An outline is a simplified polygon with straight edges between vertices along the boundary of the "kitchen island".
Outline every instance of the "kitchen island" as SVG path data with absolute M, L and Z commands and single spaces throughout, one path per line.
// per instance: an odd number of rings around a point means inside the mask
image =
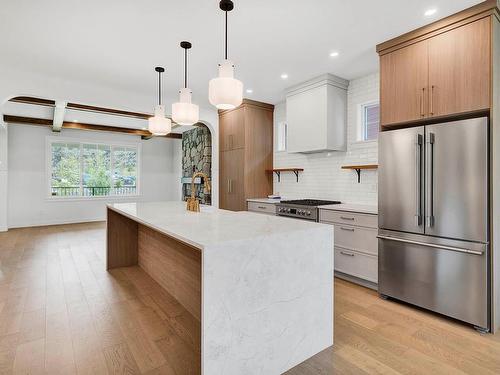
M 108 205 L 107 240 L 107 269 L 138 265 L 165 289 L 200 323 L 191 337 L 201 337 L 201 354 L 192 361 L 199 361 L 203 375 L 238 374 L 280 374 L 333 344 L 333 308 L 334 232 L 331 226 L 286 218 L 243 212 L 232 212 L 204 206 L 199 213 L 186 211 L 184 202 L 153 202 L 149 203 L 120 203 Z

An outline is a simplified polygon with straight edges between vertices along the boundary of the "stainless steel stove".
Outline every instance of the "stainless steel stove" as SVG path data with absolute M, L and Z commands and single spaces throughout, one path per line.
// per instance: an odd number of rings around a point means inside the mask
M 277 212 L 276 210 L 278 216 L 284 216 L 296 218 L 313 221 L 319 221 L 319 211 L 318 207 L 323 205 L 340 204 L 340 201 L 333 201 L 310 199 L 302 199 L 298 200 L 290 200 L 282 201 L 277 204 Z

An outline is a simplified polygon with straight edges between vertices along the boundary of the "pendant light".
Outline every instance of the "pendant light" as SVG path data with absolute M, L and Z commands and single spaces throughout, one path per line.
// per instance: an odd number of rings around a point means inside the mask
M 219 4 L 220 9 L 225 12 L 225 59 L 219 66 L 219 76 L 209 81 L 209 99 L 210 103 L 220 109 L 232 109 L 237 107 L 242 103 L 243 97 L 243 83 L 240 81 L 234 78 L 234 66 L 232 62 L 228 60 L 227 53 L 227 15 L 234 7 L 232 0 L 221 0 Z
M 148 130 L 154 135 L 158 135 L 161 136 L 169 134 L 171 131 L 171 120 L 165 116 L 165 106 L 161 104 L 161 74 L 166 70 L 162 67 L 156 67 L 155 70 L 158 74 L 158 104 L 155 108 L 153 117 L 149 118 Z
M 172 104 L 172 120 L 176 123 L 180 125 L 192 125 L 198 122 L 199 118 L 199 107 L 191 102 L 192 92 L 187 85 L 187 50 L 191 48 L 192 44 L 186 41 L 182 41 L 180 45 L 184 50 L 184 87 L 179 90 L 180 97 L 179 102 Z

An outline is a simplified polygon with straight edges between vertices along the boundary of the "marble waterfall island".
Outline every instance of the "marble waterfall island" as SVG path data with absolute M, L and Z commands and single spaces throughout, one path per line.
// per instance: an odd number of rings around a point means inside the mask
M 199 323 L 190 337 L 201 337 L 200 350 L 193 352 L 194 360 L 203 375 L 280 374 L 333 344 L 333 309 L 334 235 L 332 226 L 292 219 L 246 212 L 232 212 L 204 206 L 200 213 L 188 212 L 183 202 L 154 202 L 150 203 L 120 203 L 108 205 L 107 242 L 107 269 L 139 265 L 187 310 Z

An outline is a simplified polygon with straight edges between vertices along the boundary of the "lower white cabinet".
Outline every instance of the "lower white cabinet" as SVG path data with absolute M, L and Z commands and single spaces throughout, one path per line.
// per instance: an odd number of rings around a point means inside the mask
M 372 282 L 377 284 L 378 278 L 378 257 L 375 255 L 370 255 L 355 251 L 338 247 L 335 247 L 335 270 L 339 272 Z
M 320 209 L 320 221 L 323 223 L 334 225 L 335 237 L 334 241 L 335 255 L 335 271 L 344 275 L 352 276 L 351 281 L 363 280 L 375 284 L 378 282 L 378 262 L 377 215 L 373 214 L 359 213 L 329 210 L 324 210 Z
M 272 203 L 265 203 L 249 201 L 247 203 L 247 207 L 248 211 L 266 214 L 273 215 L 277 214 L 276 213 L 276 205 Z

